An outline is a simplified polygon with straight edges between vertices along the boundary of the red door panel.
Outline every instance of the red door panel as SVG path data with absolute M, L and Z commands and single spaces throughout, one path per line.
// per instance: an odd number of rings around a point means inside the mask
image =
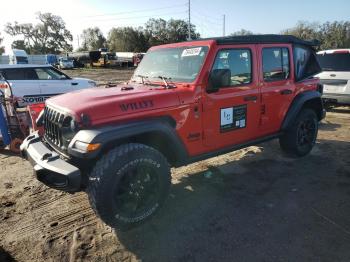
M 294 96 L 295 91 L 292 48 L 290 44 L 261 44 L 258 49 L 260 63 L 259 73 L 261 85 L 261 98 L 262 104 L 261 104 L 263 113 L 261 117 L 261 134 L 264 135 L 275 133 L 279 131 L 285 115 Z M 287 64 L 289 69 L 287 72 Z M 285 60 L 288 56 L 288 61 Z
M 203 100 L 203 115 L 204 145 L 208 146 L 212 149 L 218 149 L 241 143 L 255 138 L 260 135 L 256 132 L 259 128 L 260 116 L 260 97 L 258 83 L 258 75 L 256 59 L 256 50 L 255 45 L 245 45 L 239 46 L 236 45 L 232 46 L 219 46 L 213 68 L 218 69 L 226 68 L 231 70 L 231 82 L 232 86 L 220 88 L 218 92 L 212 93 L 207 93 L 204 89 Z M 246 68 L 244 66 L 248 60 L 246 51 L 250 52 L 250 76 L 245 72 Z M 227 50 L 236 50 L 234 51 L 226 51 Z

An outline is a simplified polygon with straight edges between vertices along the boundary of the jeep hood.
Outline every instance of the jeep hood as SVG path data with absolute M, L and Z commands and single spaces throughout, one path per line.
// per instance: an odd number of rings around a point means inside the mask
M 177 106 L 180 104 L 178 95 L 176 93 L 176 89 L 166 89 L 161 86 L 152 86 L 137 84 L 125 84 L 110 88 L 94 88 L 79 90 L 50 98 L 46 102 L 47 105 L 59 110 L 70 114 L 76 117 L 80 121 L 81 114 L 88 115 L 92 122 L 104 122 L 103 119 L 107 120 L 119 116 L 130 114 L 135 114 L 157 109 Z

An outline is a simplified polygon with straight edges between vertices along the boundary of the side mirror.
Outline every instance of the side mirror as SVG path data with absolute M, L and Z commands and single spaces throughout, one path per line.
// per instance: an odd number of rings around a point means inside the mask
M 209 75 L 209 79 L 208 83 L 207 92 L 210 93 L 217 92 L 221 87 L 225 87 L 230 86 L 231 82 L 231 70 L 229 69 L 214 69 Z

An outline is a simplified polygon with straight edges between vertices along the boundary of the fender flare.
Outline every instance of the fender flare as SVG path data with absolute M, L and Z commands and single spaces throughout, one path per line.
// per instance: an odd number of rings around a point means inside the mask
M 308 91 L 299 94 L 295 97 L 290 106 L 286 114 L 281 127 L 281 131 L 285 131 L 286 130 L 292 125 L 294 120 L 297 116 L 300 111 L 305 104 L 312 101 L 318 105 L 318 112 L 316 112 L 318 116 L 319 120 L 320 120 L 325 117 L 324 116 L 324 111 L 323 104 L 320 93 L 316 91 Z
M 144 120 L 140 120 L 126 123 L 107 126 L 89 130 L 82 130 L 77 133 L 69 144 L 68 151 L 69 155 L 79 158 L 95 158 L 105 149 L 114 143 L 147 133 L 161 134 L 163 136 L 167 138 L 167 147 L 171 152 L 175 154 L 176 163 L 185 161 L 183 160 L 187 158 L 188 153 L 182 141 L 177 134 L 175 128 L 175 121 L 169 117 L 159 117 L 161 118 L 156 118 Z M 87 143 L 100 143 L 101 145 L 100 149 L 92 153 L 83 153 L 73 148 L 75 141 L 79 141 Z

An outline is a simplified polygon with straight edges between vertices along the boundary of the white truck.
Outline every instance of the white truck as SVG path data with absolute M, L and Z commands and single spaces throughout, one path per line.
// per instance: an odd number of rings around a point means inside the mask
M 96 86 L 96 82 L 90 79 L 78 78 L 72 78 L 53 67 L 49 65 L 33 65 L 29 64 L 25 65 L 0 65 L 0 74 L 8 81 L 12 88 L 13 96 L 18 99 L 18 106 L 22 107 L 30 104 L 43 102 L 48 98 L 52 96 L 61 94 L 82 89 L 91 88 Z M 7 86 L 5 82 L 0 80 L 0 85 L 6 96 L 10 96 L 10 89 L 5 87 Z
M 316 76 L 320 78 L 320 80 L 323 85 L 323 93 L 322 97 L 324 102 L 328 104 L 345 104 L 350 105 L 350 49 L 335 49 L 333 50 L 325 50 L 317 52 L 317 58 L 322 69 L 322 72 Z
M 12 49 L 9 55 L 9 64 L 28 64 L 28 56 L 25 50 L 17 49 Z

